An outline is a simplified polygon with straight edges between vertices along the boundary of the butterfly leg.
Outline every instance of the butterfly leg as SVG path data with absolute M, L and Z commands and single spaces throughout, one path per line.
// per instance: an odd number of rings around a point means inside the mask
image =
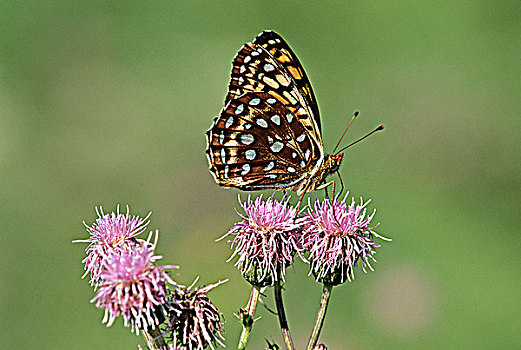
M 295 220 L 298 215 L 300 210 L 300 209 L 303 198 L 306 192 L 303 192 L 299 199 L 299 200 L 296 213 Z
M 298 215 L 300 211 L 301 204 L 304 196 L 308 191 L 310 187 L 312 182 L 310 181 L 309 181 L 302 191 L 302 194 L 300 196 L 297 208 L 295 219 Z
M 332 186 L 332 194 L 333 202 L 335 199 L 335 183 L 333 180 L 329 182 L 322 185 L 317 188 L 317 190 L 322 189 L 326 189 L 326 199 L 327 197 L 327 186 L 328 188 L 331 184 Z M 336 222 L 339 226 L 339 227 L 341 226 L 337 218 L 335 211 L 335 207 L 334 205 L 332 206 L 333 210 L 333 215 Z
M 319 190 L 324 189 L 330 186 L 331 185 L 333 185 L 333 196 L 334 198 L 335 183 L 333 179 L 332 181 L 325 183 L 317 187 L 316 190 Z

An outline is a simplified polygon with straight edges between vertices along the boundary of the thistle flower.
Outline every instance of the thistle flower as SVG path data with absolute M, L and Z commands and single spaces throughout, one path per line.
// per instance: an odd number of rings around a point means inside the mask
M 103 257 L 103 262 L 100 274 L 100 281 L 96 296 L 90 301 L 106 311 L 102 322 L 110 326 L 119 315 L 123 316 L 125 326 L 131 325 L 133 331 L 137 332 L 141 329 L 154 329 L 163 321 L 166 314 L 167 290 L 167 283 L 176 286 L 175 282 L 169 277 L 165 270 L 168 269 L 177 268 L 177 266 L 169 266 L 157 267 L 154 263 L 161 256 L 154 256 L 155 245 L 146 244 L 140 246 L 136 245 L 122 251 L 108 250 L 108 255 Z
M 250 197 L 244 202 L 239 201 L 245 215 L 238 213 L 243 219 L 232 227 L 221 239 L 229 235 L 235 236 L 230 242 L 234 251 L 228 262 L 236 255 L 240 257 L 235 265 L 239 268 L 246 280 L 253 285 L 263 286 L 272 285 L 275 281 L 284 280 L 285 268 L 292 263 L 295 253 L 299 254 L 303 260 L 300 243 L 301 219 L 295 220 L 296 208 L 289 206 L 289 196 L 279 201 L 271 197 L 264 199 L 262 195 L 253 201 Z
M 375 237 L 385 240 L 391 240 L 377 234 L 373 230 L 378 224 L 371 227 L 370 223 L 375 214 L 376 210 L 370 215 L 366 216 L 366 206 L 369 201 L 364 204 L 361 198 L 361 203 L 357 205 L 353 199 L 348 207 L 345 202 L 345 198 L 341 201 L 334 197 L 333 201 L 326 199 L 322 201 L 316 200 L 313 204 L 309 201 L 308 210 L 305 220 L 305 228 L 302 237 L 302 245 L 309 254 L 310 268 L 310 274 L 313 273 L 317 281 L 332 285 L 340 284 L 354 279 L 354 268 L 359 261 L 363 272 L 367 272 L 366 268 L 373 269 L 369 260 L 376 261 L 373 256 L 377 252 L 373 249 L 381 246 L 373 241 Z
M 84 224 L 90 236 L 87 240 L 77 240 L 73 242 L 83 242 L 90 243 L 86 250 L 86 258 L 82 261 L 85 265 L 85 274 L 81 277 L 83 278 L 90 273 L 91 278 L 90 282 L 92 286 L 98 283 L 102 266 L 102 261 L 105 256 L 109 255 L 110 251 L 114 251 L 121 252 L 128 251 L 137 244 L 143 243 L 145 241 L 136 239 L 135 237 L 145 231 L 149 222 L 150 212 L 144 219 L 137 216 L 130 216 L 128 205 L 126 214 L 120 214 L 118 204 L 117 211 L 109 214 L 105 214 L 102 207 L 96 208 L 96 212 L 98 217 L 93 225 L 89 227 L 84 221 Z
M 218 283 L 206 286 L 202 286 L 194 288 L 190 287 L 186 289 L 178 288 L 172 293 L 169 299 L 169 303 L 166 334 L 169 334 L 176 349 L 201 350 L 210 346 L 213 350 L 215 344 L 224 347 L 223 324 L 224 317 L 210 300 L 206 294 L 220 284 L 227 281 L 223 281 Z

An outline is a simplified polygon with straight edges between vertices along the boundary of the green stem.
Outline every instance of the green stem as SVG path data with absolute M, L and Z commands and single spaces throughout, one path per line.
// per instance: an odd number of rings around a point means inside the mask
M 282 290 L 281 286 L 280 281 L 277 280 L 274 285 L 274 291 L 275 299 L 279 321 L 284 341 L 288 350 L 294 350 L 295 348 L 292 341 L 287 321 L 283 304 L 282 295 Z
M 323 289 L 320 305 L 315 322 L 308 344 L 307 349 L 312 350 L 318 341 L 319 336 L 322 328 L 330 297 L 333 285 L 324 284 Z
M 142 330 L 142 333 L 147 343 L 150 350 L 154 350 L 165 349 L 167 348 L 167 345 L 165 341 L 159 328 L 159 327 L 153 328 L 155 329 Z
M 238 350 L 242 350 L 246 348 L 246 345 L 248 341 L 251 331 L 253 325 L 256 308 L 260 294 L 260 286 L 252 286 L 252 289 L 249 301 L 245 312 L 241 312 L 240 317 L 241 317 L 241 321 L 243 328 L 240 337 L 238 346 Z

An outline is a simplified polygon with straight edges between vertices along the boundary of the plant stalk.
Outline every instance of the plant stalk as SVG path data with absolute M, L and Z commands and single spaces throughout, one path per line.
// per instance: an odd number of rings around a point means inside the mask
M 294 350 L 295 348 L 293 344 L 288 325 L 283 304 L 282 295 L 282 290 L 281 285 L 279 280 L 277 280 L 274 285 L 274 293 L 278 316 L 281 329 L 284 341 L 286 345 L 287 350 Z
M 324 283 L 323 290 L 320 305 L 312 332 L 310 338 L 308 342 L 307 350 L 312 350 L 318 341 L 319 336 L 322 328 L 325 316 L 330 298 L 333 285 L 325 284 Z
M 242 326 L 242 331 L 240 337 L 238 346 L 238 350 L 242 350 L 245 349 L 251 332 L 254 320 L 255 313 L 258 301 L 260 294 L 260 286 L 252 286 L 252 289 L 246 311 L 240 313 L 241 320 Z

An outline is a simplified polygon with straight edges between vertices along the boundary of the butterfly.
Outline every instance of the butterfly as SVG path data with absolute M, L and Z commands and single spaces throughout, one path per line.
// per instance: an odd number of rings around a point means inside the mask
M 233 61 L 231 79 L 223 108 L 206 134 L 207 142 L 206 152 L 211 172 L 216 182 L 221 186 L 238 188 L 242 190 L 292 190 L 302 197 L 307 192 L 321 189 L 332 183 L 325 182 L 328 176 L 338 171 L 344 153 L 326 155 L 323 146 L 318 106 L 308 78 L 295 54 L 281 36 L 272 31 L 267 30 L 260 33 L 253 41 L 242 46 Z

